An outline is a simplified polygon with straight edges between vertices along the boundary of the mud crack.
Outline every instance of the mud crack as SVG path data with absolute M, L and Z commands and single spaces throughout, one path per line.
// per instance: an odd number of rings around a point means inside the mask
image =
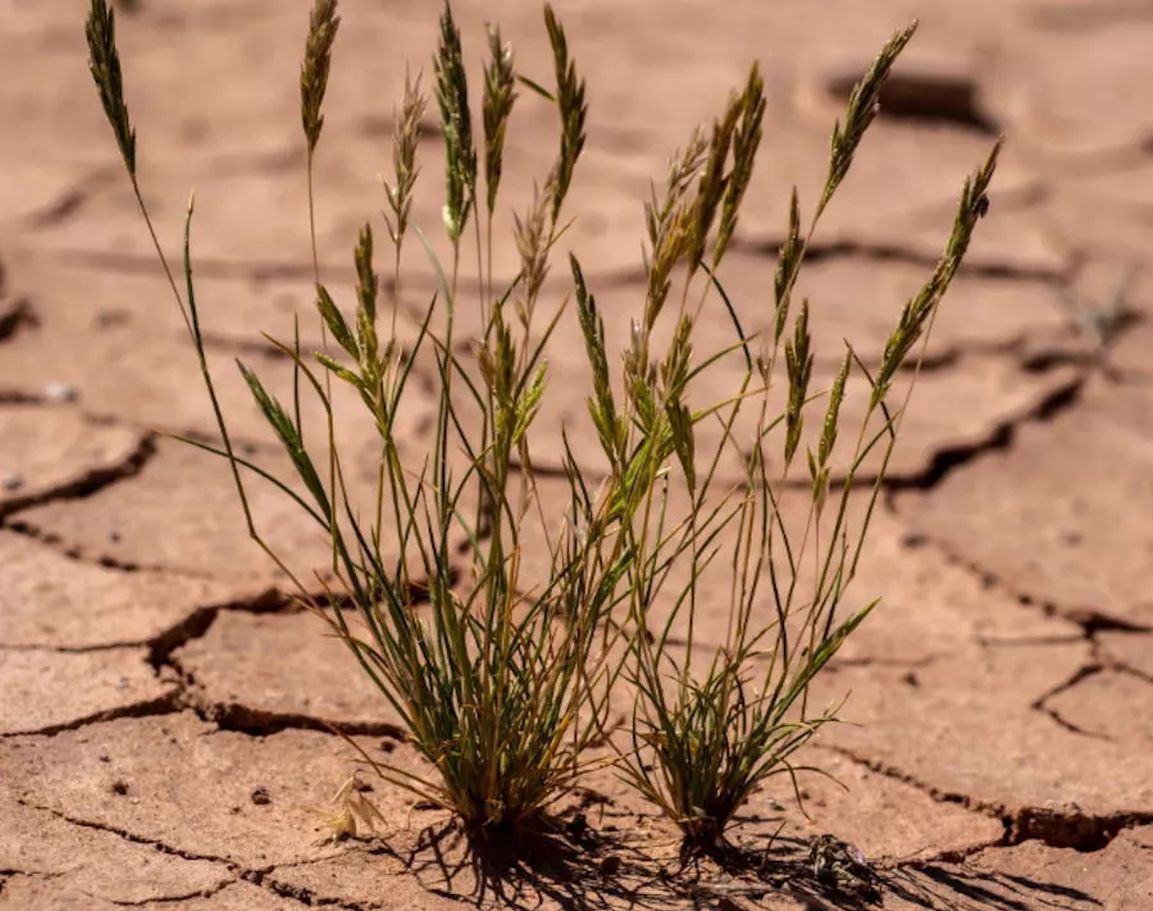
M 142 435 L 134 449 L 117 464 L 88 470 L 73 480 L 44 491 L 22 497 L 14 496 L 0 507 L 0 526 L 8 526 L 4 518 L 25 509 L 61 499 L 82 499 L 90 496 L 113 484 L 137 475 L 157 451 L 155 435 L 149 433 Z M 16 528 L 19 523 L 11 523 L 11 527 Z
M 990 453 L 1007 450 L 1012 444 L 1018 427 L 1031 422 L 1050 422 L 1059 414 L 1073 407 L 1079 401 L 1089 372 L 1081 371 L 1072 376 L 1068 382 L 1058 386 L 1030 409 L 1007 417 L 996 425 L 987 435 L 985 440 L 976 444 L 942 449 L 933 454 L 928 469 L 918 475 L 886 477 L 886 485 L 891 490 L 930 490 L 938 485 L 953 471 Z
M 193 675 L 184 674 L 185 690 L 182 700 L 182 707 L 191 709 L 201 720 L 215 725 L 218 729 L 255 737 L 265 737 L 287 730 L 309 730 L 348 736 L 364 736 L 385 737 L 400 741 L 407 737 L 402 727 L 391 723 L 333 721 L 298 713 L 270 711 L 252 708 L 239 702 L 220 702 L 206 698 L 197 686 Z
M 22 297 L 6 303 L 0 301 L 0 343 L 12 338 L 23 326 L 36 325 L 36 315 L 31 303 L 27 298 Z
M 963 569 L 976 577 L 984 588 L 998 588 L 1014 599 L 1022 606 L 1037 609 L 1046 617 L 1064 619 L 1080 627 L 1084 638 L 1092 638 L 1095 633 L 1102 631 L 1114 631 L 1132 633 L 1153 632 L 1153 627 L 1146 627 L 1086 605 L 1062 605 L 1052 601 L 1042 599 L 1008 584 L 1002 577 L 970 559 L 963 556 L 941 540 L 931 535 L 917 533 L 918 544 L 932 546 L 945 560 L 949 565 Z M 901 512 L 890 503 L 886 504 L 892 513 L 899 516 Z
M 1106 814 L 1087 813 L 1075 804 L 1059 804 L 1011 808 L 997 802 L 982 801 L 968 795 L 939 788 L 901 769 L 870 758 L 860 756 L 842 747 L 820 745 L 821 749 L 831 750 L 872 771 L 916 788 L 936 801 L 957 804 L 1000 820 L 1004 827 L 1004 837 L 996 843 L 985 847 L 1010 847 L 1033 839 L 1055 848 L 1071 848 L 1083 852 L 1093 852 L 1103 849 L 1124 829 L 1153 822 L 1153 813 L 1124 811 Z
M 89 725 L 118 719 L 165 715 L 180 711 L 184 708 L 179 687 L 174 687 L 171 691 L 156 698 L 96 712 L 81 718 L 32 730 L 0 732 L 0 739 L 29 736 L 50 736 L 64 732 L 76 730 Z
M 77 827 L 108 833 L 130 843 L 150 847 L 160 853 L 191 861 L 209 862 L 222 866 L 234 878 L 207 890 L 203 890 L 188 896 L 179 896 L 159 901 L 173 901 L 202 896 L 209 897 L 242 880 L 267 889 L 273 893 L 306 905 L 311 903 L 269 887 L 264 881 L 266 876 L 275 867 L 250 868 L 222 856 L 185 850 L 168 844 L 160 840 L 140 835 L 116 826 L 75 817 L 54 808 L 33 803 L 18 798 L 16 802 L 30 809 L 45 812 L 64 822 Z M 361 911 L 358 907 L 350 911 Z
M 1077 735 L 1111 742 L 1112 738 L 1104 734 L 1086 729 L 1068 720 L 1057 710 L 1048 705 L 1049 700 L 1077 686 L 1083 681 L 1099 674 L 1105 668 L 1100 663 L 1092 662 L 1077 670 L 1067 679 L 1040 696 L 1029 707 L 1049 717 L 1061 727 Z

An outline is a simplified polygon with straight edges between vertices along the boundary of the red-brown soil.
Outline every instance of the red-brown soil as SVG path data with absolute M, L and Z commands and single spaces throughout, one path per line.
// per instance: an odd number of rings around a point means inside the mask
M 783 0 L 761 1 L 556 0 L 592 103 L 588 148 L 574 187 L 576 223 L 562 245 L 578 253 L 618 350 L 641 288 L 642 204 L 670 153 L 760 58 L 769 90 L 765 146 L 728 270 L 733 297 L 767 304 L 791 186 L 811 207 L 843 89 L 893 29 L 920 15 L 922 28 L 897 69 L 900 91 L 878 121 L 819 235 L 801 290 L 811 298 L 821 384 L 835 372 L 842 336 L 875 364 L 899 307 L 938 254 L 960 183 L 1001 131 L 1009 137 L 988 216 L 938 323 L 853 597 L 885 599 L 819 682 L 820 699 L 849 696 L 842 725 L 824 729 L 806 758 L 843 782 L 804 777 L 806 818 L 783 781 L 753 798 L 732 837 L 751 851 L 804 858 L 810 837 L 827 832 L 861 849 L 880 876 L 883 908 L 1114 911 L 1153 909 L 1153 328 L 1153 284 L 1143 276 L 1153 244 L 1153 3 L 1148 0 Z M 287 583 L 248 539 L 225 465 L 163 434 L 211 435 L 214 424 L 180 320 L 152 254 L 86 68 L 82 0 L 0 0 L 0 685 L 0 910 L 173 911 L 453 908 L 474 899 L 500 907 L 638 909 L 856 907 L 803 878 L 768 880 L 710 864 L 682 867 L 674 829 L 606 772 L 560 807 L 586 815 L 592 834 L 512 881 L 480 884 L 446 816 L 379 782 L 370 793 L 387 822 L 376 836 L 326 845 L 317 812 L 352 771 L 354 754 L 332 727 L 416 770 L 393 713 L 318 619 L 291 604 Z M 259 333 L 289 334 L 293 310 L 310 308 L 310 260 L 297 82 L 307 0 L 138 0 L 118 20 L 129 102 L 140 137 L 142 184 L 167 250 L 176 256 L 187 192 L 198 190 L 194 243 L 209 357 L 240 444 L 276 468 L 280 458 L 231 362 L 239 355 L 281 388 L 292 370 Z M 430 70 L 437 4 L 410 0 L 345 0 L 317 170 L 319 260 L 334 295 L 349 299 L 356 228 L 378 214 L 405 64 Z M 542 469 L 559 467 L 562 422 L 594 472 L 596 443 L 584 418 L 584 363 L 572 344 L 550 351 L 553 377 L 535 456 Z M 524 97 L 510 133 L 504 211 L 523 211 L 555 148 L 552 112 Z M 547 44 L 536 3 L 456 3 L 468 51 L 480 51 L 483 21 L 499 19 L 525 73 L 548 74 Z M 254 514 L 292 566 L 324 565 L 325 550 L 274 492 L 254 487 Z M 443 164 L 431 133 L 414 218 L 437 233 Z M 432 378 L 420 364 L 404 436 L 416 453 L 428 443 Z M 340 425 L 354 483 L 372 479 L 372 428 Z M 414 256 L 406 308 L 421 306 L 433 280 Z M 498 276 L 518 269 L 511 243 L 496 253 Z M 304 321 L 305 345 L 320 343 L 312 319 Z

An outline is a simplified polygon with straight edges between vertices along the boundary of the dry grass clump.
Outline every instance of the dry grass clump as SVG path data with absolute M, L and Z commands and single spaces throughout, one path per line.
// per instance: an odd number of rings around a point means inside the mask
M 551 7 L 543 12 L 556 70 L 551 89 L 520 75 L 498 28 L 488 31 L 478 135 L 475 131 L 461 35 L 446 2 L 432 73 L 446 159 L 443 219 L 453 258 L 442 264 L 411 215 L 419 184 L 417 129 L 427 103 L 419 78 L 408 78 L 397 117 L 385 215 L 395 287 L 402 281 L 404 240 L 415 233 L 439 285 L 408 348 L 398 342 L 395 306 L 383 333 L 373 230 L 366 223 L 355 246 L 356 297 L 346 311 L 316 278 L 316 301 L 326 349 L 306 357 L 295 337 L 281 346 L 297 366 L 293 402 L 286 407 L 243 365 L 252 394 L 296 467 L 296 481 L 277 480 L 234 452 L 205 361 L 186 227 L 183 293 L 156 246 L 185 319 L 219 423 L 221 445 L 204 447 L 228 459 L 252 537 L 296 580 L 262 538 L 248 508 L 241 468 L 254 470 L 289 496 L 332 542 L 332 602 L 351 606 L 323 614 L 403 721 L 412 743 L 437 771 L 432 780 L 377 763 L 382 776 L 458 814 L 477 845 L 493 845 L 548 824 L 547 810 L 589 767 L 592 744 L 611 743 L 610 761 L 700 849 L 719 847 L 735 812 L 768 776 L 797 773 L 794 755 L 837 710 L 809 706 L 809 685 L 873 606 L 844 615 L 845 598 L 912 386 L 895 403 L 889 390 L 900 368 L 915 359 L 986 205 L 997 149 L 966 183 L 946 250 L 920 292 L 901 309 L 880 365 L 870 372 L 848 345 L 830 389 L 813 390 L 809 303 L 792 298 L 811 238 L 877 112 L 880 90 L 914 27 L 895 34 L 856 88 L 832 136 L 826 184 L 805 227 L 796 193 L 772 286 L 773 328 L 763 338 L 747 335 L 720 275 L 761 144 L 765 106 L 763 81 L 756 66 L 706 130 L 695 130 L 646 206 L 646 282 L 623 357 L 617 358 L 578 258 L 570 257 L 572 296 L 591 371 L 588 412 L 609 468 L 595 483 L 566 447 L 567 506 L 562 517 L 545 513 L 533 465 L 534 420 L 548 394 L 548 345 L 559 320 L 535 321 L 586 134 L 585 86 Z M 493 276 L 494 222 L 503 176 L 504 147 L 520 86 L 553 104 L 560 124 L 556 160 L 512 232 L 521 270 L 507 285 Z M 324 133 L 323 101 L 339 26 L 336 0 L 314 0 L 301 75 L 301 109 L 310 191 L 316 149 Z M 92 0 L 87 29 L 92 72 L 135 190 L 136 138 L 125 103 L 112 14 L 104 0 Z M 378 484 L 367 510 L 350 494 L 335 432 L 332 383 L 351 386 L 379 438 Z M 418 461 L 405 460 L 398 429 L 417 361 L 432 364 L 438 383 L 432 449 Z M 720 648 L 698 642 L 696 614 L 704 577 L 723 566 L 728 590 L 728 629 Z M 700 401 L 700 376 L 722 364 L 738 363 L 740 378 L 720 401 Z M 868 409 L 846 450 L 840 410 L 848 389 L 867 383 Z M 454 324 L 459 307 L 475 307 L 483 318 L 473 357 L 463 357 Z M 719 351 L 695 351 L 698 321 L 730 320 L 733 340 Z M 808 472 L 807 514 L 785 514 L 783 493 L 800 458 Z M 305 442 L 300 396 L 316 396 L 328 418 L 320 445 Z M 607 724 L 610 695 L 631 687 L 637 707 L 625 736 Z M 475 240 L 478 295 L 461 293 L 458 280 L 470 226 Z M 548 548 L 545 579 L 526 579 L 521 560 L 529 543 Z M 852 483 L 865 458 L 879 458 L 883 469 L 871 486 Z M 741 484 L 721 482 L 717 467 L 735 456 L 745 468 Z M 847 466 L 843 484 L 831 483 L 837 457 Z M 467 572 L 454 571 L 463 540 Z

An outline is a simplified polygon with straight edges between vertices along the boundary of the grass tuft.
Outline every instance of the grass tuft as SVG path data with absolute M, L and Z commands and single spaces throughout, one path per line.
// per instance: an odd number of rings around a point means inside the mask
M 420 79 L 406 79 L 396 125 L 385 220 L 399 289 L 404 239 L 414 229 L 438 283 L 412 339 L 401 345 L 395 321 L 383 332 L 375 235 L 369 223 L 360 230 L 352 257 L 356 293 L 342 305 L 321 283 L 312 230 L 313 269 L 325 350 L 305 358 L 295 323 L 292 343 L 278 343 L 297 371 L 290 408 L 253 371 L 239 365 L 255 402 L 292 462 L 295 479 L 279 479 L 234 451 L 207 363 L 191 265 L 192 203 L 185 224 L 184 291 L 177 287 L 137 185 L 135 136 L 125 103 L 112 14 L 104 0 L 92 0 L 87 29 L 91 69 L 141 210 L 185 320 L 217 419 L 221 444 L 195 444 L 228 460 L 251 536 L 296 584 L 302 600 L 325 619 L 401 722 L 431 771 L 423 775 L 364 757 L 384 779 L 457 814 L 477 848 L 524 845 L 523 836 L 550 828 L 549 809 L 592 767 L 609 764 L 682 829 L 688 847 L 716 851 L 739 808 L 770 778 L 808 770 L 793 758 L 840 709 L 810 705 L 812 683 L 877 603 L 852 607 L 847 595 L 917 374 L 898 402 L 890 393 L 901 366 L 920 360 L 941 301 L 984 214 L 1000 144 L 965 183 L 945 252 L 920 291 L 901 310 L 879 366 L 871 373 L 847 345 L 831 387 L 815 391 L 809 300 L 793 315 L 792 296 L 811 239 L 876 113 L 881 88 L 916 24 L 895 34 L 853 92 L 832 136 L 826 181 L 806 227 L 796 190 L 774 273 L 771 325 L 762 338 L 747 335 L 721 275 L 763 136 L 764 82 L 756 65 L 708 127 L 693 131 L 646 203 L 645 287 L 626 340 L 611 339 L 581 261 L 569 254 L 572 298 L 591 374 L 587 411 L 609 469 L 594 482 L 563 439 L 564 503 L 544 502 L 533 458 L 537 416 L 548 400 L 550 347 L 564 311 L 537 325 L 586 132 L 585 86 L 556 13 L 543 9 L 555 78 L 550 89 L 516 71 L 512 49 L 491 26 L 482 102 L 486 227 L 475 221 L 477 282 L 460 291 L 460 242 L 478 199 L 478 165 L 461 37 L 448 2 L 443 7 L 434 69 L 447 166 L 443 220 L 454 258 L 447 269 L 411 218 L 419 168 Z M 504 182 L 504 153 L 518 81 L 556 108 L 561 123 L 556 159 L 511 231 L 521 268 L 510 282 L 493 275 L 493 217 Z M 242 468 L 277 487 L 332 544 L 331 572 L 307 583 L 266 544 L 249 510 Z M 314 0 L 301 73 L 301 117 L 307 145 L 310 225 L 314 160 L 338 19 L 336 0 Z M 375 489 L 351 490 L 335 431 L 334 387 L 352 389 L 379 439 Z M 436 413 L 429 452 L 413 460 L 400 436 L 416 370 L 433 370 Z M 330 823 L 337 836 L 380 821 L 371 804 L 346 783 Z M 698 349 L 699 319 L 731 323 L 734 337 L 714 351 Z M 722 602 L 728 619 L 720 644 L 702 639 L 698 612 Z M 323 439 L 305 438 L 300 395 L 313 395 L 326 415 Z M 483 325 L 466 346 L 455 337 L 454 313 L 473 303 Z M 855 437 L 844 434 L 843 403 L 859 389 L 867 404 Z M 623 692 L 635 708 L 624 734 L 607 724 L 610 700 Z M 734 385 L 712 401 L 700 377 L 725 366 Z M 808 470 L 807 502 L 798 501 L 789 474 L 801 455 Z M 868 486 L 854 483 L 866 462 L 881 465 Z M 719 469 L 734 463 L 742 469 L 736 483 Z

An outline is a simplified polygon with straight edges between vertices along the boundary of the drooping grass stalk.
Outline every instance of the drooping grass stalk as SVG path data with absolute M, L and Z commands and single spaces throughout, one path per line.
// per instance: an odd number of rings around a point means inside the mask
M 303 588 L 297 575 L 274 551 L 257 530 L 240 473 L 241 467 L 251 470 L 275 485 L 304 508 L 311 518 L 323 525 L 323 520 L 306 505 L 295 493 L 252 463 L 236 455 L 208 364 L 195 292 L 191 255 L 191 230 L 195 205 L 194 193 L 189 196 L 184 230 L 183 267 L 186 301 L 177 288 L 172 270 L 160 244 L 138 183 L 135 131 L 132 127 L 124 95 L 120 60 L 115 38 L 114 12 L 108 7 L 106 0 L 92 0 L 86 24 L 86 33 L 90 68 L 107 117 L 115 135 L 132 189 L 164 273 L 191 340 L 221 438 L 222 449 L 198 440 L 187 439 L 183 441 L 228 459 L 249 536 L 296 586 Z
M 121 156 L 130 180 L 135 199 L 149 233 L 150 238 L 187 328 L 192 331 L 191 317 L 178 289 L 174 275 L 161 246 L 150 215 L 141 193 L 137 177 L 136 134 L 132 126 L 124 97 L 121 66 L 115 36 L 115 14 L 105 0 L 91 0 L 90 12 L 86 21 L 86 36 L 89 53 L 89 66 L 107 118 L 113 130 Z

